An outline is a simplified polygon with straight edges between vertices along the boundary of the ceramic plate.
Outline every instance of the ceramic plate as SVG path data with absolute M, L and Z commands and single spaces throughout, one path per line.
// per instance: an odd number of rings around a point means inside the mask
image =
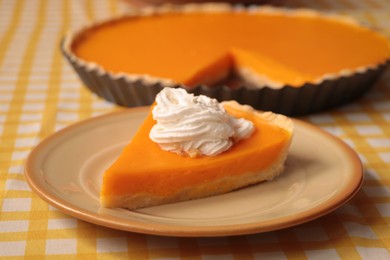
M 349 200 L 360 188 L 363 178 L 363 170 L 359 159 L 355 152 L 340 140 L 312 125 L 296 120 L 294 137 L 284 173 L 273 181 L 263 183 L 218 196 L 136 210 L 114 209 L 101 208 L 99 204 L 99 194 L 103 172 L 112 163 L 132 137 L 148 112 L 148 108 L 134 108 L 94 118 L 78 123 L 56 133 L 42 142 L 32 151 L 26 163 L 25 172 L 28 183 L 36 193 L 50 204 L 68 214 L 80 219 L 111 228 L 141 233 L 171 236 L 216 236 L 235 235 L 269 231 L 288 227 L 309 221 L 329 213 Z

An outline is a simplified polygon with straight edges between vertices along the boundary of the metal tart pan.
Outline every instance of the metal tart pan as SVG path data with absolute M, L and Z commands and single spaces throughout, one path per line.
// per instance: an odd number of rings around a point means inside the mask
M 247 104 L 259 110 L 271 111 L 289 116 L 300 116 L 319 112 L 337 107 L 353 101 L 359 98 L 371 88 L 384 71 L 390 62 L 389 61 L 379 65 L 375 68 L 369 68 L 363 72 L 357 72 L 348 76 L 341 76 L 337 78 L 325 80 L 318 84 L 314 84 L 308 83 L 300 87 L 285 86 L 279 89 L 272 88 L 267 86 L 255 89 L 244 86 L 234 88 L 223 85 L 208 87 L 203 85 L 191 88 L 181 85 L 174 85 L 169 87 L 180 87 L 185 89 L 189 92 L 198 95 L 200 94 L 215 98 L 220 101 L 231 100 L 235 100 L 242 104 Z M 136 80 L 130 79 L 124 75 L 114 75 L 97 68 L 89 68 L 77 62 L 64 48 L 63 42 L 61 48 L 64 55 L 77 73 L 86 87 L 94 93 L 103 98 L 120 106 L 129 107 L 151 105 L 154 101 L 156 94 L 167 85 L 161 82 L 152 83 L 150 82 L 145 82 L 141 79 Z

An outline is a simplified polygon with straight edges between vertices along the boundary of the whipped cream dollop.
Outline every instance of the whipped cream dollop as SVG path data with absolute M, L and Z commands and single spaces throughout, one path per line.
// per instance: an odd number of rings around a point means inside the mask
M 254 132 L 254 127 L 252 122 L 241 118 L 235 118 L 226 113 L 222 105 L 216 100 L 203 95 L 196 96 L 189 94 L 183 89 L 166 87 L 156 97 L 156 105 L 153 109 L 152 113 L 154 118 L 157 122 L 152 128 L 149 135 L 152 141 L 157 142 L 162 149 L 180 154 L 185 154 L 191 157 L 195 157 L 204 155 L 211 156 L 217 155 L 227 150 L 236 142 L 249 137 Z

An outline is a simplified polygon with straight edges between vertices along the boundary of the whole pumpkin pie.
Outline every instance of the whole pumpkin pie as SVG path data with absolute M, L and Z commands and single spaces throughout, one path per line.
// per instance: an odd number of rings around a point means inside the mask
M 374 69 L 388 60 L 390 55 L 390 46 L 387 38 L 376 32 L 360 25 L 352 19 L 334 15 L 326 15 L 306 10 L 293 10 L 270 8 L 236 8 L 226 5 L 186 5 L 179 7 L 160 7 L 137 11 L 133 14 L 98 24 L 74 33 L 66 39 L 64 49 L 66 54 L 78 71 L 83 67 L 106 77 L 99 80 L 107 84 L 107 78 L 116 79 L 123 77 L 126 83 L 143 82 L 134 88 L 150 87 L 160 83 L 161 87 L 179 85 L 191 90 L 200 85 L 215 86 L 233 76 L 239 79 L 246 88 L 260 89 L 266 86 L 272 89 L 280 89 L 285 87 L 296 88 L 319 85 L 326 81 L 349 77 Z M 97 80 L 82 76 L 88 86 Z M 98 94 L 104 95 L 105 89 L 97 89 Z M 126 92 L 135 92 L 131 89 L 123 91 L 123 96 L 127 96 Z M 367 85 L 374 80 L 367 80 Z M 152 100 L 148 99 L 149 105 Z
M 248 106 L 232 101 L 222 103 L 224 109 L 231 120 L 235 120 L 238 131 L 246 136 L 241 140 L 235 140 L 233 145 L 222 150 L 216 155 L 215 151 L 226 145 L 216 144 L 215 138 L 222 134 L 216 132 L 215 119 L 202 110 L 197 114 L 201 116 L 199 120 L 195 115 L 191 114 L 184 115 L 188 105 L 174 101 L 175 106 L 170 113 L 174 116 L 167 118 L 167 111 L 159 109 L 167 125 L 180 124 L 184 129 L 176 125 L 170 129 L 159 134 L 159 139 L 164 144 L 156 143 L 151 134 L 155 131 L 159 131 L 161 126 L 156 125 L 155 115 L 151 111 L 131 141 L 124 149 L 120 156 L 104 174 L 101 195 L 101 204 L 105 207 L 121 207 L 131 209 L 205 197 L 224 193 L 266 180 L 271 180 L 282 172 L 292 137 L 293 125 L 292 121 L 287 117 L 269 112 L 259 112 Z M 192 143 L 198 151 L 194 153 L 194 149 L 187 148 L 188 154 L 182 153 L 183 149 L 177 147 L 178 143 L 172 143 L 167 147 L 166 140 L 172 137 L 182 142 L 189 135 L 196 139 Z M 212 154 L 201 153 L 204 149 L 208 150 Z M 249 122 L 253 129 L 247 131 Z M 223 141 L 232 141 L 233 137 Z M 199 139 L 201 132 L 204 136 Z M 226 122 L 226 118 L 221 121 Z

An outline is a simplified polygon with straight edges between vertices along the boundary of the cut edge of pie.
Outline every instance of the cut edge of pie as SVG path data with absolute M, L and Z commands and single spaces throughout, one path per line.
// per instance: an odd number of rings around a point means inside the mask
M 146 192 L 138 189 L 139 184 L 133 189 L 140 190 L 137 192 L 131 192 L 132 187 L 125 187 L 125 182 L 130 183 L 133 177 L 125 176 L 114 176 L 117 175 L 127 175 L 123 171 L 123 164 L 126 158 L 131 159 L 131 155 L 138 146 L 132 147 L 132 140 L 122 154 L 123 158 L 119 157 L 117 161 L 105 172 L 103 180 L 103 185 L 100 197 L 102 207 L 119 207 L 133 209 L 201 198 L 225 193 L 257 183 L 271 180 L 278 176 L 284 169 L 284 165 L 292 139 L 293 131 L 293 123 L 291 119 L 285 116 L 269 112 L 260 112 L 247 105 L 241 105 L 234 101 L 222 102 L 226 110 L 230 115 L 237 116 L 245 115 L 246 119 L 251 119 L 252 122 L 261 122 L 259 123 L 254 123 L 257 131 L 261 134 L 262 129 L 257 124 L 268 125 L 272 130 L 267 131 L 278 131 L 278 141 L 267 143 L 265 148 L 260 144 L 250 144 L 259 146 L 260 155 L 268 151 L 271 154 L 272 162 L 263 162 L 260 160 L 268 160 L 263 158 L 253 158 L 258 155 L 253 149 L 247 154 L 250 159 L 240 158 L 251 163 L 255 159 L 259 166 L 255 165 L 245 167 L 252 167 L 261 170 L 242 172 L 242 169 L 224 169 L 225 173 L 218 177 L 213 176 L 216 172 L 209 172 L 209 176 L 205 175 L 201 178 L 211 178 L 208 180 L 179 180 L 182 178 L 198 178 L 194 175 L 207 173 L 210 162 L 221 160 L 218 156 L 229 156 L 224 158 L 236 158 L 223 153 L 212 158 L 205 158 L 207 163 L 202 162 L 199 167 L 203 167 L 201 171 L 189 169 L 183 172 L 169 173 L 168 181 L 174 176 L 179 179 L 177 183 L 186 182 L 188 183 L 181 188 L 179 184 L 163 180 L 153 180 L 152 176 L 164 176 L 164 172 L 156 173 L 157 169 L 149 173 L 147 168 L 143 173 L 136 172 L 134 182 L 138 183 L 137 178 L 143 178 L 148 175 L 151 187 L 157 187 L 155 192 Z M 147 138 L 148 134 L 145 131 L 150 128 L 150 113 L 149 116 L 141 126 L 136 134 L 133 138 Z M 177 158 L 177 163 L 184 159 L 179 155 L 164 151 L 159 148 L 153 148 L 158 150 L 159 154 L 165 153 L 173 158 Z M 161 182 L 175 188 L 166 188 L 174 190 L 166 192 L 164 187 L 161 187 Z M 186 158 L 190 160 L 199 160 L 196 158 Z M 250 136 L 246 142 L 252 142 Z M 216 162 L 216 165 L 224 165 L 220 162 Z M 237 150 L 226 152 L 237 153 Z M 151 148 L 146 144 L 145 149 Z M 192 161 L 196 165 L 198 165 L 196 161 Z M 236 160 L 233 164 L 239 164 Z M 183 177 L 179 175 L 184 173 Z M 244 141 L 240 141 L 237 145 Z M 153 185 L 153 181 L 157 183 Z

